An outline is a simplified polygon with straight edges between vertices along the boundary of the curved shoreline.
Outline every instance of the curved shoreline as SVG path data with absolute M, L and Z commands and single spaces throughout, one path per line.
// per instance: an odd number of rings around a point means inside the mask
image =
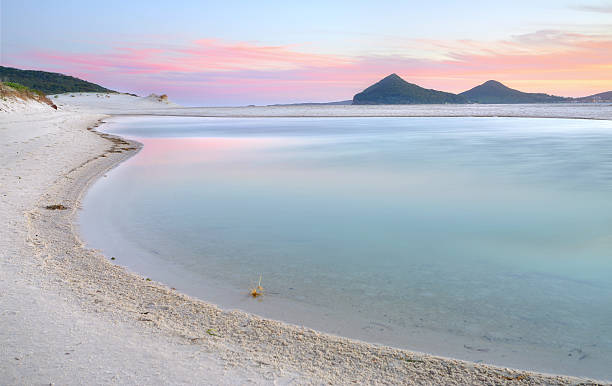
M 482 383 L 567 384 L 575 384 L 586 380 L 571 377 L 548 375 L 473 363 L 423 354 L 351 340 L 238 311 L 225 312 L 216 306 L 176 292 L 161 284 L 150 282 L 113 264 L 99 252 L 86 249 L 75 230 L 74 223 L 77 208 L 88 186 L 110 169 L 137 153 L 140 148 L 139 143 L 91 130 L 93 134 L 109 141 L 105 151 L 92 157 L 63 175 L 39 201 L 39 206 L 28 213 L 30 224 L 30 236 L 39 249 L 39 253 L 50 256 L 45 260 L 45 268 L 61 278 L 77 297 L 84 308 L 95 313 L 110 313 L 112 317 L 141 323 L 146 328 L 181 337 L 185 344 L 196 344 L 207 350 L 217 351 L 228 366 L 252 366 L 262 368 L 277 374 L 288 372 L 301 374 L 302 381 L 313 382 L 317 380 L 334 383 L 366 382 L 379 383 Z M 67 211 L 48 211 L 41 207 L 60 201 L 72 209 Z

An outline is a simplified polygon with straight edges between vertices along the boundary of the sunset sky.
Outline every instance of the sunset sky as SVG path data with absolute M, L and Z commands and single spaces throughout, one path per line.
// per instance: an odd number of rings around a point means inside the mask
M 460 2 L 362 1 L 191 1 L 41 1 L 1 0 L 1 62 L 3 66 L 59 72 L 79 77 L 115 90 L 142 94 L 167 93 L 172 100 L 189 105 L 231 105 L 334 101 L 347 99 L 384 76 L 394 72 L 411 82 L 430 88 L 459 93 L 489 79 L 495 79 L 521 91 L 550 93 L 565 96 L 582 96 L 612 90 L 612 1 L 464 1 Z

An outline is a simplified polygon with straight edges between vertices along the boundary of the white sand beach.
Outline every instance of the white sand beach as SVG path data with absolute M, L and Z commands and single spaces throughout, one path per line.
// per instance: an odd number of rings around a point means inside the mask
M 612 119 L 612 106 L 591 104 L 518 105 L 354 106 L 311 106 L 216 108 L 186 108 L 155 98 L 139 98 L 127 95 L 83 94 L 62 94 L 52 99 L 59 108 L 5 100 L 0 107 L 0 207 L 3 214 L 0 230 L 0 384 L 222 384 L 250 383 L 259 384 L 488 384 L 563 385 L 596 384 L 596 381 L 503 368 L 439 357 L 351 340 L 237 311 L 228 311 L 133 274 L 81 242 L 74 226 L 75 217 L 86 188 L 107 171 L 138 152 L 140 144 L 102 133 L 95 129 L 110 115 L 272 116 L 513 116 Z M 62 205 L 61 209 L 46 209 L 54 205 Z

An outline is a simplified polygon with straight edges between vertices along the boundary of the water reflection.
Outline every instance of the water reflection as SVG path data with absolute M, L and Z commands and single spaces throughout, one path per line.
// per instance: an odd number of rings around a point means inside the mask
M 118 121 L 109 130 L 134 137 L 145 144 L 140 154 L 94 185 L 87 197 L 81 219 L 84 238 L 134 269 L 228 307 L 237 307 L 359 338 L 472 359 L 482 354 L 466 348 L 482 343 L 491 350 L 487 359 L 517 366 L 599 377 L 610 374 L 606 361 L 612 354 L 612 271 L 611 128 L 608 122 L 537 119 L 439 118 L 263 119 L 143 118 Z M 268 289 L 273 295 L 264 306 L 245 303 L 241 290 L 248 287 L 262 273 Z M 567 354 L 578 348 L 589 352 L 589 360 L 577 361 Z M 434 345 L 435 335 L 453 343 Z

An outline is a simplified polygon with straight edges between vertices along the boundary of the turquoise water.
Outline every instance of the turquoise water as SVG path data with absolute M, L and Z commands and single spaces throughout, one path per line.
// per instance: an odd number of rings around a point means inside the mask
M 526 369 L 610 379 L 612 375 L 612 122 L 604 121 L 510 118 L 138 118 L 113 119 L 103 130 L 143 142 L 144 150 L 97 182 L 87 194 L 80 217 L 80 231 L 89 246 L 98 248 L 132 270 L 227 308 L 239 308 L 266 316 L 376 343 Z M 247 292 L 261 277 L 266 294 L 260 301 L 249 298 Z

